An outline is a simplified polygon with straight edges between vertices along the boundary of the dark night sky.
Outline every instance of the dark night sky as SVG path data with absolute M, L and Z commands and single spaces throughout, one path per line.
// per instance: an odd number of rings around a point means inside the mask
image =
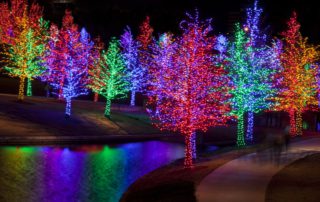
M 126 25 L 130 26 L 135 34 L 139 25 L 146 15 L 151 16 L 151 24 L 154 28 L 156 33 L 159 33 L 167 31 L 178 32 L 178 24 L 184 17 L 185 11 L 193 11 L 196 7 L 200 12 L 200 16 L 213 18 L 214 33 L 225 33 L 231 31 L 231 22 L 236 21 L 242 21 L 245 14 L 245 8 L 252 4 L 254 0 L 76 0 L 75 4 L 71 7 L 75 17 L 75 21 L 81 26 L 85 26 L 93 36 L 100 35 L 106 40 L 111 36 L 119 36 Z M 309 37 L 312 42 L 320 42 L 320 8 L 314 0 L 262 0 L 258 3 L 264 8 L 263 19 L 264 25 L 267 26 L 267 30 L 274 35 L 285 29 L 285 24 L 292 11 L 296 10 L 298 14 L 298 19 L 302 26 L 302 34 Z M 48 19 L 55 21 L 61 21 L 62 13 L 58 11 L 58 15 L 53 15 L 53 9 L 46 2 L 51 0 L 39 0 L 40 4 L 45 6 Z M 232 16 L 237 17 L 232 21 Z

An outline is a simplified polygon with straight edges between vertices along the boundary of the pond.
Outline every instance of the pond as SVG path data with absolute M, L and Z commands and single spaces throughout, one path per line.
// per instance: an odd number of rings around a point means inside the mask
M 0 147 L 0 201 L 8 201 L 57 202 L 92 201 L 97 202 L 102 201 L 117 202 L 129 186 L 140 177 L 158 168 L 184 156 L 184 149 L 183 145 L 158 141 L 148 141 L 150 142 L 130 143 L 118 145 L 95 145 L 58 147 L 50 146 L 14 147 Z

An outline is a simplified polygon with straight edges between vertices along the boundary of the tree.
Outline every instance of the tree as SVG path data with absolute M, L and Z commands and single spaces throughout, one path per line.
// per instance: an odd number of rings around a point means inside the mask
M 27 95 L 31 97 L 32 93 L 31 80 L 36 77 L 40 76 L 44 70 L 43 62 L 41 59 L 45 49 L 44 48 L 48 38 L 47 36 L 48 24 L 42 17 L 42 8 L 36 4 L 32 4 L 29 8 L 27 1 L 21 0 L 12 0 L 10 6 L 3 2 L 0 7 L 2 8 L 1 12 L 2 20 L 0 20 L 0 37 L 5 46 L 3 46 L 5 60 L 3 61 L 6 65 L 5 68 L 8 72 L 10 76 L 20 78 L 19 92 L 18 99 L 23 101 L 24 95 L 25 80 L 27 77 Z
M 89 77 L 93 82 L 89 85 L 96 86 L 92 90 L 106 98 L 106 105 L 104 115 L 110 119 L 111 103 L 113 99 L 117 98 L 121 98 L 125 97 L 128 91 L 127 82 L 125 76 L 125 65 L 120 51 L 119 44 L 118 40 L 113 37 L 110 42 L 108 48 L 107 52 L 103 51 L 101 60 L 99 65 L 100 69 L 94 69 Z
M 43 82 L 46 82 L 46 86 L 47 96 L 48 98 L 50 95 L 50 85 L 59 75 L 61 70 L 63 69 L 59 67 L 59 62 L 61 62 L 62 61 L 58 58 L 59 54 L 59 51 L 57 47 L 57 43 L 59 42 L 59 29 L 55 24 L 51 24 L 49 32 L 49 36 L 50 36 L 47 44 L 46 45 L 46 50 L 43 59 L 45 63 L 46 68 L 44 72 L 40 77 Z
M 139 28 L 140 32 L 137 38 L 137 39 L 141 45 L 141 50 L 148 50 L 148 47 L 152 41 L 152 34 L 154 30 L 153 29 L 150 25 L 150 18 L 148 15 L 145 20 L 142 23 Z
M 70 11 L 66 11 L 66 14 L 63 20 L 63 26 L 60 32 L 57 32 L 57 28 L 52 27 L 52 36 L 54 36 L 55 45 L 49 46 L 48 58 L 51 60 L 46 63 L 48 68 L 50 85 L 57 90 L 60 97 L 66 99 L 66 107 L 65 114 L 67 118 L 71 116 L 71 102 L 72 98 L 87 94 L 88 76 L 88 69 L 92 62 L 91 55 L 90 55 L 93 44 L 89 35 L 83 27 L 79 33 L 78 26 L 73 23 L 73 18 Z
M 248 111 L 248 122 L 247 139 L 252 140 L 253 113 L 257 113 L 270 108 L 274 104 L 270 99 L 277 94 L 277 83 L 275 75 L 279 70 L 281 68 L 278 57 L 278 45 L 280 44 L 274 42 L 272 47 L 264 46 L 257 48 L 253 47 L 249 36 L 243 30 L 238 22 L 236 25 L 235 36 L 228 51 L 227 66 L 228 73 L 233 87 L 230 91 L 232 95 L 231 102 L 232 109 L 231 114 L 237 117 L 238 121 L 237 138 L 237 145 L 241 146 L 245 145 L 244 130 L 244 114 Z
M 306 110 L 308 105 L 317 104 L 316 92 L 317 88 L 317 83 L 316 78 L 318 70 L 318 65 L 314 65 L 319 56 L 317 48 L 307 43 L 307 38 L 303 38 L 299 30 L 301 25 L 297 21 L 297 16 L 295 12 L 293 12 L 292 16 L 287 24 L 288 28 L 285 32 L 282 33 L 283 39 L 283 51 L 281 55 L 281 59 L 283 70 L 280 74 L 282 78 L 281 86 L 279 95 L 275 99 L 279 104 L 274 108 L 277 110 L 282 110 L 289 113 L 290 121 L 290 132 L 291 136 L 302 135 L 302 113 Z
M 151 70 L 152 58 L 151 52 L 152 52 L 150 45 L 152 45 L 153 38 L 152 36 L 154 29 L 151 27 L 150 22 L 150 18 L 148 15 L 145 20 L 142 23 L 139 28 L 139 34 L 137 37 L 138 45 L 139 43 L 138 50 L 138 56 L 139 64 L 141 67 L 141 69 L 145 69 L 145 74 L 144 76 L 146 80 L 149 80 L 149 75 Z M 148 88 L 147 84 L 145 87 Z
M 257 7 L 257 1 L 255 1 L 253 8 L 247 9 L 247 23 L 242 30 L 240 24 L 236 24 L 234 40 L 232 41 L 228 51 L 227 61 L 228 61 L 226 65 L 233 88 L 230 92 L 232 95 L 231 103 L 232 107 L 232 115 L 236 116 L 238 120 L 237 139 L 237 145 L 241 146 L 245 145 L 244 130 L 244 117 L 247 112 L 248 115 L 248 121 L 246 137 L 247 141 L 253 141 L 253 136 L 254 114 L 270 108 L 274 103 L 270 100 L 277 93 L 277 89 L 275 77 L 276 73 L 280 70 L 281 66 L 278 56 L 278 43 L 274 42 L 273 41 L 272 46 L 268 46 L 265 33 L 261 32 L 259 27 L 262 10 Z
M 225 123 L 226 119 L 225 115 L 228 110 L 228 106 L 223 102 L 227 100 L 228 95 L 227 90 L 228 79 L 225 75 L 225 71 L 221 67 L 213 65 L 213 54 L 214 38 L 209 35 L 211 31 L 211 20 L 201 21 L 198 18 L 198 12 L 194 16 L 187 14 L 188 19 L 181 22 L 180 26 L 183 32 L 182 36 L 174 40 L 167 40 L 160 42 L 160 46 L 155 50 L 154 61 L 156 68 L 151 72 L 152 80 L 149 104 L 156 109 L 149 109 L 152 118 L 155 122 L 156 126 L 163 130 L 170 130 L 179 132 L 185 136 L 186 149 L 185 152 L 185 167 L 191 167 L 193 163 L 193 152 L 192 138 L 197 131 L 205 131 L 209 126 L 213 126 Z
M 88 87 L 94 92 L 94 102 L 97 102 L 99 94 L 97 93 L 99 88 L 100 88 L 100 85 L 95 85 L 95 81 L 90 78 L 94 78 L 95 76 L 99 77 L 101 66 L 100 68 L 101 62 L 102 52 L 104 49 L 104 43 L 102 42 L 100 37 L 97 37 L 94 42 L 94 46 L 92 50 L 92 58 L 93 62 L 91 66 L 89 68 L 89 83 Z
M 131 31 L 129 27 L 127 27 L 124 33 L 121 37 L 120 42 L 122 49 L 122 53 L 124 61 L 126 67 L 126 71 L 129 87 L 130 92 L 131 90 L 131 99 L 130 104 L 131 106 L 135 106 L 135 96 L 136 92 L 142 92 L 146 86 L 147 80 L 147 70 L 144 66 L 140 64 L 138 56 L 139 44 L 137 41 L 135 41 L 132 35 Z

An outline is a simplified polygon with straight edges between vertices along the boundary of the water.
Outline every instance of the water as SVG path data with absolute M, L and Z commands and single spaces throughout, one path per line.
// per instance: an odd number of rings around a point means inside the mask
M 184 149 L 182 145 L 157 141 L 152 141 L 148 142 L 123 144 L 114 146 L 88 146 L 66 147 L 0 147 L 0 202 L 13 202 L 17 201 L 26 202 L 30 201 L 35 202 L 62 202 L 85 201 L 108 201 L 113 202 L 119 200 L 130 184 L 145 174 L 161 166 L 162 166 L 184 156 Z

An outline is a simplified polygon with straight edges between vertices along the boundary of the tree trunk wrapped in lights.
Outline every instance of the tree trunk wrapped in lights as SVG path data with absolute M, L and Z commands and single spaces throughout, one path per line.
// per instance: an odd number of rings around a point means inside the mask
M 32 79 L 31 78 L 27 78 L 27 96 L 32 96 Z
M 237 145 L 240 147 L 245 145 L 244 128 L 244 113 L 240 111 L 238 114 L 237 119 L 238 117 L 237 132 Z
M 24 95 L 25 81 L 25 77 L 21 76 L 20 76 L 19 91 L 18 96 L 18 100 L 20 100 L 20 101 L 24 100 Z
M 169 34 L 165 34 L 161 36 L 159 41 L 154 45 L 152 66 L 151 70 L 149 99 L 148 104 L 148 110 L 155 125 L 163 130 L 170 130 L 180 132 L 185 138 L 185 159 L 184 163 L 185 167 L 190 168 L 193 164 L 193 157 L 196 158 L 195 147 L 196 131 L 206 131 L 208 127 L 224 124 L 227 119 L 227 114 L 229 107 L 225 102 L 229 98 L 228 89 L 228 79 L 223 68 L 214 64 L 214 55 L 213 50 L 215 42 L 214 37 L 210 36 L 211 28 L 211 20 L 202 21 L 198 17 L 197 11 L 194 16 L 187 14 L 188 19 L 181 22 L 182 36 L 175 38 Z
M 302 135 L 302 113 L 308 109 L 309 105 L 318 105 L 317 92 L 317 74 L 319 70 L 319 66 L 315 64 L 319 56 L 319 54 L 315 47 L 307 43 L 307 38 L 303 38 L 299 30 L 301 25 L 297 21 L 297 16 L 295 11 L 287 24 L 289 28 L 281 34 L 283 37 L 283 50 L 281 54 L 281 60 L 283 68 L 279 75 L 282 79 L 280 83 L 279 95 L 274 98 L 277 103 L 275 110 L 288 112 L 290 119 L 290 132 L 291 136 Z

